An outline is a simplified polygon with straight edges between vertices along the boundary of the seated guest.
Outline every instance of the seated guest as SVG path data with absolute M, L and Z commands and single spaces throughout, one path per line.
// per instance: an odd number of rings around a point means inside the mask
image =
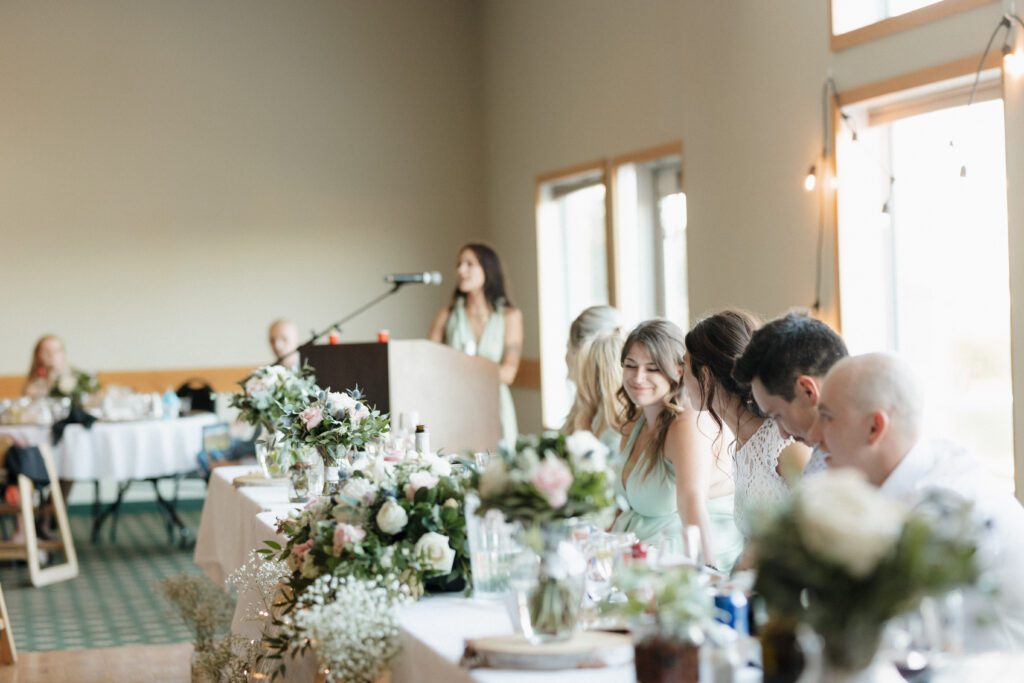
M 268 334 L 270 346 L 275 357 L 281 359 L 279 364 L 288 369 L 294 371 L 299 370 L 299 355 L 298 351 L 299 341 L 299 334 L 297 326 L 291 321 L 286 319 L 278 319 L 271 324 Z
M 789 493 L 789 488 L 781 473 L 788 467 L 802 470 L 810 456 L 810 450 L 782 436 L 774 419 L 765 416 L 754 401 L 749 388 L 741 386 L 732 376 L 735 361 L 747 346 L 757 326 L 756 319 L 742 311 L 726 310 L 706 318 L 697 323 L 685 337 L 685 392 L 694 410 L 707 412 L 718 427 L 720 439 L 726 428 L 732 435 L 733 464 L 735 495 L 735 523 L 745 537 L 751 534 L 753 520 L 761 509 L 782 501 Z
M 428 336 L 431 341 L 441 342 L 470 355 L 480 356 L 499 364 L 499 400 L 502 443 L 510 447 L 514 446 L 518 433 L 515 410 L 509 386 L 515 379 L 520 363 L 523 336 L 522 313 L 512 304 L 506 292 L 503 272 L 499 258 L 494 250 L 484 244 L 467 244 L 459 251 L 456 270 L 456 285 L 450 304 L 437 313 Z
M 33 398 L 43 398 L 49 395 L 60 378 L 69 373 L 69 367 L 66 360 L 65 346 L 62 340 L 56 335 L 49 334 L 41 337 L 35 345 L 29 370 L 23 391 L 23 395 Z
M 572 323 L 567 347 L 566 360 L 569 378 L 575 386 L 574 401 L 562 430 L 568 434 L 582 430 L 590 430 L 613 452 L 617 452 L 622 435 L 617 428 L 624 406 L 618 395 L 622 382 L 621 354 L 622 346 L 618 310 L 608 306 L 593 306 L 583 311 Z
M 811 458 L 803 471 L 807 474 L 827 469 L 827 455 L 818 444 L 809 443 L 808 434 L 816 418 L 821 384 L 826 374 L 835 363 L 848 355 L 845 343 L 828 325 L 803 313 L 791 313 L 766 324 L 755 332 L 733 368 L 733 378 L 741 385 L 750 386 L 752 395 L 761 411 L 774 420 L 783 438 L 792 438 L 813 447 Z
M 939 488 L 953 491 L 973 503 L 977 520 L 989 526 L 978 540 L 981 569 L 998 594 L 989 598 L 972 592 L 965 596 L 968 621 L 965 637 L 967 650 L 1024 647 L 1024 526 L 1024 509 L 1010 493 L 1004 492 L 985 474 L 983 466 L 964 449 L 948 441 L 922 437 L 923 399 L 915 379 L 906 363 L 892 355 L 876 353 L 840 360 L 827 375 L 821 388 L 817 419 L 809 436 L 829 451 L 829 468 L 850 467 L 860 470 L 885 496 L 912 504 L 928 489 Z
M 685 526 L 696 525 L 701 532 L 705 562 L 725 572 L 729 572 L 744 544 L 732 521 L 732 487 L 728 471 L 718 465 L 713 443 L 697 428 L 697 411 L 684 408 L 682 393 L 683 334 L 676 325 L 666 320 L 655 319 L 642 323 L 626 338 L 621 357 L 623 370 L 620 394 L 626 406 L 624 432 L 628 433 L 620 448 L 624 461 L 614 483 L 617 497 L 628 502 L 628 509 L 620 513 L 612 527 L 612 531 L 633 532 L 641 540 L 650 540 L 665 534 L 682 534 Z

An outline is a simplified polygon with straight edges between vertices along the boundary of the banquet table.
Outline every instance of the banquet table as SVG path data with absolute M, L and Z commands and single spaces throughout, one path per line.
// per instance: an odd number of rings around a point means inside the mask
M 401 653 L 392 665 L 391 682 L 396 683 L 439 681 L 455 683 L 634 683 L 636 679 L 632 664 L 612 668 L 540 672 L 511 670 L 467 669 L 459 664 L 467 639 L 513 633 L 512 622 L 502 601 L 472 598 L 451 594 L 427 597 L 403 608 L 399 615 Z M 252 472 L 252 467 L 220 467 L 213 472 L 202 515 L 195 553 L 195 561 L 211 579 L 221 583 L 233 571 L 246 562 L 252 549 L 262 547 L 265 540 L 274 540 L 283 545 L 286 540 L 276 532 L 277 521 L 302 505 L 287 503 L 285 487 L 233 487 L 234 477 Z M 962 683 L 966 681 L 1020 681 L 1019 672 L 1024 669 L 1024 654 L 992 653 L 954 659 L 933 674 L 932 683 Z M 256 612 L 253 605 L 254 596 L 243 591 L 239 596 L 232 628 L 234 634 L 253 639 L 259 639 L 263 625 L 250 617 Z M 288 659 L 286 681 L 310 683 L 316 679 L 316 661 L 311 652 L 295 660 Z M 749 667 L 740 673 L 736 683 L 760 683 L 760 670 Z
M 168 517 L 170 528 L 176 528 L 183 542 L 187 535 L 187 529 L 178 517 L 174 502 L 165 500 L 156 485 L 158 479 L 178 476 L 194 471 L 197 465 L 197 456 L 202 448 L 202 427 L 218 422 L 216 415 L 204 413 L 175 419 L 144 420 L 120 422 L 96 422 L 89 429 L 78 423 L 66 426 L 61 440 L 52 447 L 55 469 L 60 479 L 74 481 L 114 480 L 120 482 L 116 500 L 101 513 L 98 509 L 98 486 L 92 538 L 96 542 L 103 523 L 117 511 L 131 481 L 152 481 L 159 506 Z M 38 425 L 0 425 L 0 435 L 6 435 L 16 443 L 29 446 L 51 443 L 51 427 Z

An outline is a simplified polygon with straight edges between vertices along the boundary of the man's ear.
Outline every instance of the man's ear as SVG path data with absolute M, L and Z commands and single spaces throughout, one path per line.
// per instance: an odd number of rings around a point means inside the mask
M 804 397 L 811 406 L 817 406 L 820 396 L 820 385 L 816 379 L 808 375 L 800 375 L 796 378 L 794 390 L 796 395 Z
M 886 413 L 882 411 L 876 411 L 870 414 L 870 427 L 868 437 L 868 441 L 869 445 L 874 445 L 878 443 L 887 432 L 890 425 L 890 419 Z

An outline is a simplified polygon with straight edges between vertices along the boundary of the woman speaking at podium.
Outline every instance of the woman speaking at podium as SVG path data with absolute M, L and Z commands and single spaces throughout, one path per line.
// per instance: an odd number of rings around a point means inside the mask
M 439 311 L 432 324 L 429 335 L 430 340 L 444 343 L 467 354 L 483 357 L 499 364 L 499 405 L 503 444 L 513 448 L 518 434 L 515 411 L 509 387 L 516 377 L 520 361 L 523 335 L 521 311 L 513 306 L 506 293 L 503 271 L 498 257 L 494 250 L 484 244 L 466 244 L 459 252 L 456 268 L 456 286 L 449 306 Z

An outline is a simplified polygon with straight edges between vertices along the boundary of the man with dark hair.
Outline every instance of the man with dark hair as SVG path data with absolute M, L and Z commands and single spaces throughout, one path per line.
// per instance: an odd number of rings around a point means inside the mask
M 815 447 L 810 461 L 803 472 L 808 473 L 825 468 L 827 455 L 814 443 L 810 443 L 808 435 L 816 418 L 821 385 L 825 376 L 834 364 L 849 355 L 845 343 L 832 329 L 822 322 L 802 313 L 791 313 L 766 324 L 756 331 L 734 366 L 733 377 L 738 383 L 751 386 L 753 397 L 763 412 L 774 419 L 783 437 L 790 437 Z

